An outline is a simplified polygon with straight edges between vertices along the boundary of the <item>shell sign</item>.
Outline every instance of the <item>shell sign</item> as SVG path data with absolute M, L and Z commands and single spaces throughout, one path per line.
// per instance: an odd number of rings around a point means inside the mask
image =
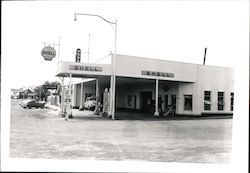
M 44 60 L 48 61 L 52 61 L 52 59 L 56 56 L 56 52 L 54 48 L 50 46 L 47 46 L 43 48 L 41 52 L 41 54 L 44 58 Z

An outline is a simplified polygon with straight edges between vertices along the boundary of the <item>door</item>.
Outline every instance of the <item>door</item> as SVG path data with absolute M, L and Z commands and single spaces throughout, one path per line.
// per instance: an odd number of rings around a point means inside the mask
M 145 92 L 141 92 L 141 102 L 140 100 L 141 104 L 141 110 L 145 112 L 150 112 L 152 108 L 152 91 L 143 91 Z
M 163 100 L 161 95 L 159 95 L 158 98 L 158 110 L 161 115 L 163 112 Z
M 164 96 L 165 104 L 164 103 L 165 112 L 168 108 L 168 95 L 166 95 Z

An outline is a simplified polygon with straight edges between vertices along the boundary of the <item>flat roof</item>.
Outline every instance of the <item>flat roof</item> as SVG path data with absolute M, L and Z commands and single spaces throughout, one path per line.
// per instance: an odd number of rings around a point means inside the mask
M 212 65 L 208 65 L 204 64 L 206 65 L 201 64 L 188 62 L 176 61 L 164 59 L 158 58 L 147 57 L 137 56 L 131 55 L 119 54 L 115 54 L 118 56 L 131 57 L 143 59 L 149 59 L 153 61 L 160 61 L 172 63 L 177 63 L 191 65 L 197 65 L 203 67 L 203 66 L 215 68 L 218 68 L 223 69 L 221 68 L 230 69 L 235 69 L 231 67 L 220 66 Z M 110 54 L 114 55 L 113 53 Z
M 215 75 L 219 72 L 224 74 L 225 73 L 229 75 L 233 72 L 233 68 L 196 64 L 184 62 L 179 62 L 160 59 L 147 58 L 143 57 L 116 54 L 116 67 L 115 72 L 116 76 L 123 77 L 147 79 L 156 79 L 170 81 L 195 82 L 199 79 L 198 75 L 201 71 L 203 75 Z M 112 75 L 114 68 L 113 64 L 86 63 L 72 62 L 64 62 L 60 61 L 58 65 L 58 70 L 55 76 L 69 77 L 70 73 L 72 77 L 81 78 L 90 78 L 107 77 Z M 111 55 L 114 56 L 114 54 Z

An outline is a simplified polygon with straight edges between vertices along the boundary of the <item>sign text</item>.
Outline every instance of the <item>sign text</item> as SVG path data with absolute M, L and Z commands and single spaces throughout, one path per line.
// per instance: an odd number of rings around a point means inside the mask
M 142 70 L 141 73 L 143 75 L 155 76 L 164 77 L 169 77 L 173 78 L 174 76 L 174 74 L 172 73 L 160 72 L 150 71 Z
M 69 66 L 70 70 L 76 70 L 85 71 L 89 71 L 102 72 L 102 67 L 92 66 L 85 66 L 75 65 L 71 65 Z

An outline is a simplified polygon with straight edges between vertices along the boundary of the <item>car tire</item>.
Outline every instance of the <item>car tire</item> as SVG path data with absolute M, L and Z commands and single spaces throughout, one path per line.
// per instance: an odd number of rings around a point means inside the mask
M 29 106 L 28 108 L 30 109 L 33 108 Z

